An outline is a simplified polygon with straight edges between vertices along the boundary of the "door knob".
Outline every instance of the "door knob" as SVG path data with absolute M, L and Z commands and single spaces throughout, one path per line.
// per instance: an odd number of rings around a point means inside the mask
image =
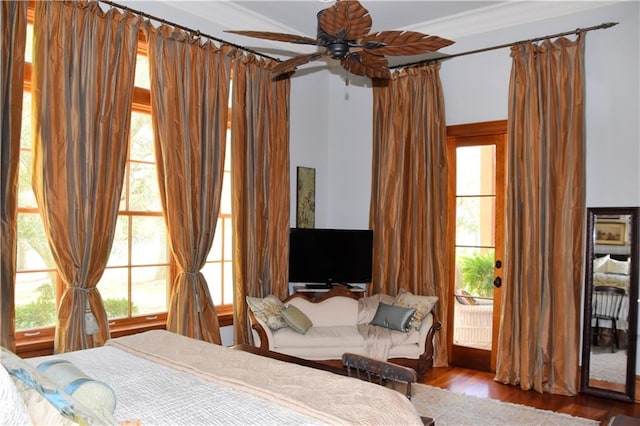
M 499 260 L 496 260 L 495 264 L 495 268 L 500 269 L 502 266 L 502 261 L 498 259 Z
M 502 284 L 501 276 L 500 278 L 499 276 L 495 278 L 493 283 L 496 288 L 500 288 Z

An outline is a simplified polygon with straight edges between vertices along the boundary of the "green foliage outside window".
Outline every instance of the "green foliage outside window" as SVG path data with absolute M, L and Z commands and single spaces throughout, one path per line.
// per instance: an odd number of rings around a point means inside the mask
M 55 323 L 56 310 L 54 290 L 52 284 L 44 284 L 37 288 L 39 295 L 35 302 L 16 306 L 16 328 L 17 330 L 41 327 L 50 325 Z M 119 318 L 128 316 L 128 301 L 124 298 L 118 299 L 103 299 L 108 318 Z M 136 305 L 132 305 L 132 315 L 140 311 Z
M 460 258 L 460 264 L 465 290 L 474 295 L 489 297 L 493 297 L 494 263 L 494 253 L 491 251 L 483 255 L 477 253 L 470 256 L 465 256 Z

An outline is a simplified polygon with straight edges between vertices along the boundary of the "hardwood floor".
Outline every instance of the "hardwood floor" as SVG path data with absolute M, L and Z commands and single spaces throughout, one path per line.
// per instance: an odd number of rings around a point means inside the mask
M 636 417 L 640 417 L 640 404 L 629 403 L 585 395 L 580 395 L 571 397 L 539 393 L 534 391 L 523 391 L 519 387 L 501 384 L 493 380 L 494 373 L 473 370 L 456 367 L 448 367 L 446 368 L 435 368 L 428 373 L 423 383 L 455 392 L 479 397 L 495 399 L 505 402 L 527 405 L 532 407 L 564 413 L 575 416 L 593 419 L 601 422 L 602 425 L 606 425 L 610 418 L 616 415 L 624 415 Z

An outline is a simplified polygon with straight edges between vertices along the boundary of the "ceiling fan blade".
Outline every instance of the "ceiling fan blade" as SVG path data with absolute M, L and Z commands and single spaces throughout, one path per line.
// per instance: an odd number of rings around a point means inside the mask
M 277 75 L 295 71 L 298 66 L 302 65 L 307 63 L 321 58 L 324 54 L 319 52 L 310 54 L 300 55 L 279 63 L 271 71 Z
M 318 23 L 319 29 L 334 39 L 355 41 L 367 35 L 371 29 L 372 23 L 372 19 L 367 9 L 362 6 L 358 1 L 352 0 L 343 0 L 326 9 L 322 10 L 318 13 Z
M 413 55 L 431 52 L 450 45 L 455 42 L 436 36 L 432 36 L 417 32 L 411 31 L 384 31 L 370 34 L 362 38 L 361 43 L 362 47 L 370 50 L 374 50 L 376 54 L 395 56 L 409 55 Z
M 386 79 L 390 78 L 390 74 L 388 61 L 384 56 L 375 54 L 365 51 L 350 52 L 345 58 L 341 60 L 341 65 L 349 72 L 354 74 L 368 77 L 374 79 Z
M 304 36 L 273 32 L 254 31 L 232 30 L 225 30 L 224 32 L 232 33 L 250 37 L 278 41 L 294 43 L 299 44 L 303 44 L 318 45 L 318 41 L 309 37 Z

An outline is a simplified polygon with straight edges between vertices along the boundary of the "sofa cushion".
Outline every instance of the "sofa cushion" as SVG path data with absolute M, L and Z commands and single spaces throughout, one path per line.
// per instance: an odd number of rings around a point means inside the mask
M 400 306 L 389 305 L 381 302 L 378 306 L 376 313 L 370 324 L 387 328 L 393 330 L 404 332 L 409 331 L 409 325 L 416 312 L 416 308 L 408 308 Z
M 411 327 L 415 330 L 419 330 L 421 326 L 423 318 L 430 313 L 433 308 L 438 301 L 438 297 L 434 296 L 421 296 L 415 295 L 401 288 L 395 300 L 394 305 L 412 308 L 416 308 L 416 312 L 411 322 Z
M 305 334 L 313 325 L 312 321 L 301 311 L 297 307 L 293 305 L 289 305 L 281 311 L 281 315 L 283 319 L 289 326 L 293 330 L 301 334 Z
M 358 300 L 348 297 L 337 296 L 315 303 L 303 298 L 292 298 L 286 305 L 294 305 L 304 313 L 312 322 L 314 327 L 347 326 L 353 326 L 357 324 L 358 318 Z
M 306 334 L 300 334 L 289 328 L 283 328 L 273 333 L 274 343 L 274 350 L 278 351 L 280 347 L 330 347 L 361 346 L 364 344 L 364 340 L 355 326 L 338 326 L 324 327 L 312 326 Z
M 248 305 L 254 315 L 267 324 L 268 327 L 273 330 L 277 330 L 288 326 L 281 316 L 281 312 L 284 307 L 283 302 L 274 295 L 270 295 L 264 298 L 251 297 L 247 296 L 246 299 Z

